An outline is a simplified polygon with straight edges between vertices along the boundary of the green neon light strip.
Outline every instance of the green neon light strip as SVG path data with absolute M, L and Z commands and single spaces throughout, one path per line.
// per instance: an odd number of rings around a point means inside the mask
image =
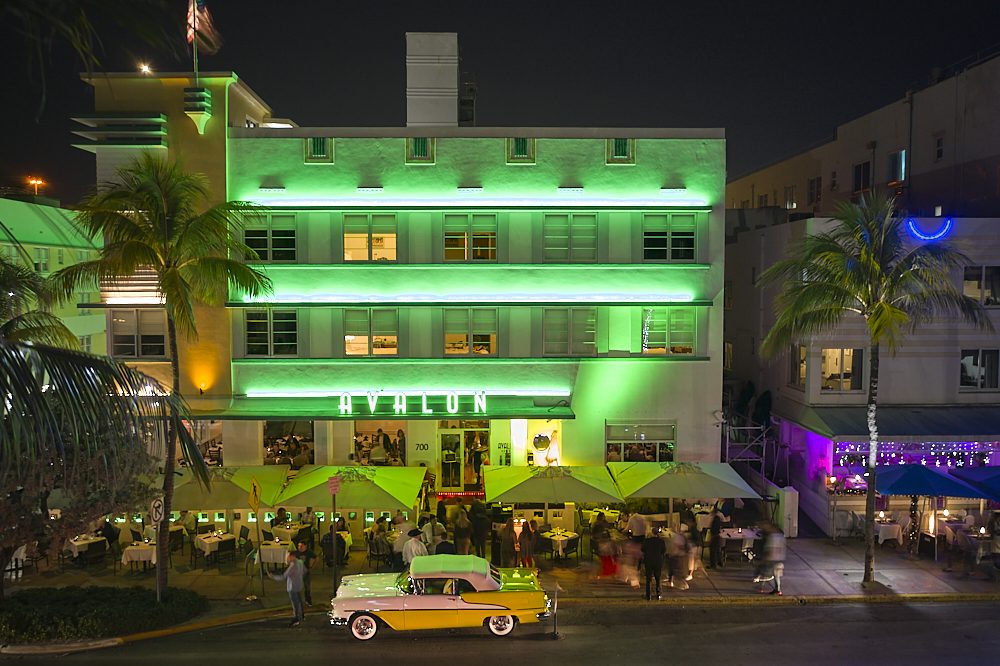
M 421 396 L 425 394 L 429 397 L 443 397 L 453 394 L 463 397 L 475 396 L 484 393 L 488 396 L 503 397 L 571 397 L 571 390 L 517 390 L 491 389 L 481 390 L 463 389 L 449 390 L 431 389 L 429 390 L 384 390 L 376 392 L 381 396 L 393 396 L 401 393 L 407 396 Z M 246 395 L 250 398 L 329 398 L 334 397 L 339 398 L 343 393 L 348 393 L 353 397 L 366 397 L 370 391 L 353 389 L 352 390 L 320 391 L 248 391 Z
M 703 300 L 642 300 L 630 298 L 615 300 L 592 300 L 581 298 L 568 298 L 559 300 L 535 301 L 479 300 L 475 301 L 461 300 L 427 300 L 415 301 L 397 300 L 389 298 L 373 298 L 346 300 L 332 296 L 328 297 L 315 297 L 308 300 L 296 300 L 296 296 L 282 297 L 256 301 L 226 302 L 226 308 L 244 308 L 270 304 L 299 308 L 316 307 L 347 307 L 389 305 L 396 307 L 422 307 L 444 305 L 455 307 L 473 307 L 487 305 L 502 307 L 536 306 L 537 307 L 576 304 L 591 306 L 662 306 L 709 307 L 713 305 L 713 301 Z M 97 308 L 106 307 L 99 304 L 91 307 Z
M 347 206 L 366 207 L 544 207 L 567 206 L 567 196 L 563 195 L 554 197 L 525 198 L 511 197 L 476 198 L 462 197 L 418 198 L 346 197 L 314 198 L 293 198 L 255 197 L 254 202 L 270 207 L 343 207 Z M 574 207 L 686 207 L 701 207 L 709 205 L 706 199 L 697 198 L 670 199 L 665 197 L 655 198 L 596 198 L 580 196 L 572 198 Z

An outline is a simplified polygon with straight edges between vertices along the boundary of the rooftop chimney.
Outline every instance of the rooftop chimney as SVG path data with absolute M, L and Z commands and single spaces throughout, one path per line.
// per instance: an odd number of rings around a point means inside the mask
M 457 33 L 417 33 L 407 32 L 406 36 L 407 46 L 406 62 L 407 78 L 407 127 L 434 126 L 458 126 L 458 116 L 459 58 Z

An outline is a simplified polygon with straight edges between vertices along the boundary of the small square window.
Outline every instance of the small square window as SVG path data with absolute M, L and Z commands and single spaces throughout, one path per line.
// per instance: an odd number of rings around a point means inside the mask
M 527 164 L 531 165 L 535 163 L 535 138 L 509 138 L 506 142 L 506 160 L 508 164 Z
M 943 136 L 934 136 L 934 148 L 935 162 L 940 161 L 944 159 L 944 140 Z
M 305 144 L 304 149 L 304 163 L 309 164 L 332 164 L 334 161 L 334 142 L 332 138 L 324 137 L 311 137 L 304 139 Z
M 635 140 L 623 138 L 606 139 L 606 164 L 635 164 Z
M 407 138 L 406 159 L 406 164 L 433 164 L 435 159 L 435 139 L 424 137 Z

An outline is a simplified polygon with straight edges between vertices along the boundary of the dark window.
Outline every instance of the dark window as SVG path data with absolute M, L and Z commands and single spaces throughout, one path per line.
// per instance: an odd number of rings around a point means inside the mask
M 312 137 L 310 140 L 310 157 L 317 158 L 327 157 L 327 138 L 323 137 Z
M 414 138 L 412 141 L 412 157 L 416 159 L 427 158 L 429 154 L 428 147 L 428 138 Z
M 555 214 L 543 216 L 543 229 L 544 258 L 546 262 L 558 262 L 562 261 L 578 263 L 585 262 L 595 262 L 597 258 L 597 231 L 596 214 Z
M 830 191 L 837 191 L 837 171 L 831 171 L 830 182 Z
M 934 149 L 935 161 L 939 161 L 943 160 L 944 156 L 944 141 L 943 136 L 938 136 L 934 138 Z
M 246 311 L 245 315 L 246 327 L 246 356 L 297 356 L 297 312 L 293 310 L 270 310 L 268 311 Z
M 552 355 L 594 356 L 595 351 L 596 321 L 596 308 L 561 308 L 559 309 L 545 309 L 543 319 L 544 355 Z
M 812 206 L 817 205 L 821 199 L 821 177 L 817 177 L 808 180 L 807 187 L 807 205 Z
M 518 158 L 525 158 L 529 157 L 529 142 L 527 138 L 513 138 L 513 148 L 512 146 L 513 157 Z
M 854 165 L 853 170 L 853 193 L 858 193 L 866 191 L 870 189 L 871 181 L 871 161 L 866 161 L 859 164 Z
M 629 139 L 622 139 L 616 138 L 614 140 L 613 153 L 613 157 L 617 159 L 625 159 L 629 158 L 629 146 L 630 142 Z
M 157 357 L 161 358 L 166 356 L 166 313 L 162 310 L 112 310 L 112 355 L 116 357 L 128 358 Z
M 1000 370 L 1000 350 L 994 349 L 961 350 L 960 372 L 960 387 L 971 389 L 997 389 L 1000 385 L 998 381 L 998 370 Z

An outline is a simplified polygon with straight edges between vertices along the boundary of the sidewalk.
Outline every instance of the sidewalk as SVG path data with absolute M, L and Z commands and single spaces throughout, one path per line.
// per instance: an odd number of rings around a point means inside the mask
M 930 558 L 907 554 L 902 548 L 893 549 L 889 544 L 876 550 L 876 585 L 874 589 L 862 590 L 864 552 L 863 543 L 847 540 L 836 546 L 828 539 L 789 539 L 782 586 L 785 597 L 848 597 L 858 595 L 967 595 L 971 596 L 1000 595 L 1000 584 L 990 581 L 979 570 L 970 576 L 963 575 L 961 563 L 957 561 L 953 572 L 945 572 L 945 553 L 937 563 Z M 175 555 L 168 585 L 198 591 L 213 600 L 212 610 L 198 620 L 288 605 L 284 584 L 265 577 L 263 596 L 259 574 L 252 581 L 252 592 L 259 598 L 253 602 L 245 600 L 251 593 L 251 578 L 245 573 L 243 561 L 205 567 L 202 559 L 197 569 L 191 567 L 186 556 Z M 550 560 L 538 560 L 543 586 L 551 593 L 558 581 L 561 599 L 642 599 L 645 584 L 638 590 L 616 580 L 596 580 L 597 559 L 582 553 L 578 565 L 575 558 L 554 563 Z M 39 573 L 33 570 L 16 580 L 5 579 L 5 592 L 11 594 L 28 587 L 97 586 L 139 586 L 155 589 L 155 571 L 131 573 L 127 566 L 113 575 L 111 566 L 81 569 L 69 564 L 63 572 L 55 563 L 48 567 L 42 562 Z M 673 589 L 663 585 L 663 597 L 707 601 L 759 595 L 758 586 L 752 582 L 753 568 L 739 564 L 707 571 L 700 565 L 691 582 L 676 581 Z M 313 603 L 326 604 L 332 596 L 333 572 L 318 564 L 312 575 Z M 347 568 L 341 570 L 341 576 L 375 572 L 366 565 L 364 552 L 353 551 Z

